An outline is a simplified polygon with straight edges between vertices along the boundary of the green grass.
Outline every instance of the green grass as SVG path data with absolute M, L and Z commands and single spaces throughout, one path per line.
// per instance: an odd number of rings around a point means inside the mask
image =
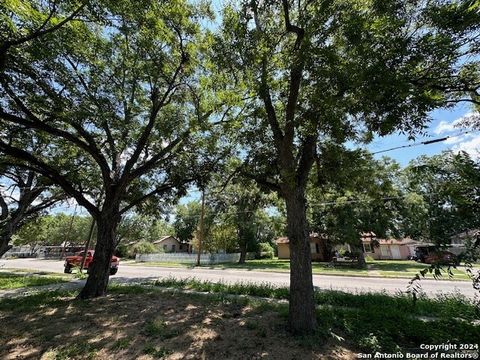
M 27 287 L 38 286 L 68 282 L 69 278 L 65 276 L 51 273 L 29 274 L 29 273 L 22 274 L 10 272 L 0 272 L 0 290 L 6 290 L 22 288 Z
M 434 298 L 421 297 L 414 303 L 411 297 L 407 295 L 389 295 L 385 293 L 368 293 L 352 294 L 339 291 L 323 291 L 315 291 L 315 302 L 320 307 L 330 307 L 350 309 L 359 308 L 373 312 L 380 311 L 406 313 L 418 316 L 449 318 L 461 318 L 467 320 L 480 320 L 480 309 L 468 299 L 460 294 L 447 296 L 438 296 Z M 284 287 L 276 287 L 268 283 L 263 284 L 245 283 L 216 283 L 191 279 L 164 278 L 153 282 L 155 286 L 230 295 L 244 295 L 275 299 L 289 300 L 289 289 Z
M 289 290 L 286 288 L 275 287 L 269 283 L 262 284 L 260 285 L 246 282 L 244 283 L 234 283 L 230 284 L 224 283 L 218 283 L 205 281 L 201 281 L 193 279 L 188 279 L 162 278 L 152 283 L 156 286 L 189 290 L 214 293 L 222 293 L 234 295 L 245 295 L 276 299 L 288 299 Z
M 406 260 L 374 260 L 367 262 L 367 269 L 361 269 L 353 267 L 343 266 L 331 267 L 327 262 L 312 262 L 312 269 L 313 274 L 318 274 L 342 276 L 377 277 L 400 278 L 412 278 L 422 269 L 429 267 L 428 265 Z M 254 271 L 283 272 L 290 272 L 290 264 L 289 260 L 283 259 L 263 259 L 261 260 L 249 260 L 244 264 L 232 263 L 228 263 L 212 265 L 202 265 L 201 268 L 222 269 L 238 269 Z M 470 280 L 462 266 L 457 269 L 452 269 L 454 276 L 449 278 L 446 268 L 440 280 L 457 280 L 466 281 Z M 179 267 L 190 268 L 195 267 L 191 264 L 155 262 L 149 263 L 137 263 L 137 265 L 148 266 L 171 267 Z M 426 279 L 433 279 L 432 274 L 427 274 Z
M 297 338 L 298 346 L 306 349 L 317 347 L 332 338 L 342 346 L 356 351 L 371 352 L 394 352 L 417 348 L 422 344 L 459 343 L 477 344 L 480 337 L 480 326 L 473 323 L 480 319 L 479 308 L 462 296 L 438 297 L 434 299 L 420 298 L 414 303 L 408 296 L 402 295 L 393 296 L 375 293 L 350 294 L 337 291 L 317 291 L 315 295 L 318 330 L 314 335 Z M 234 296 L 238 294 L 260 296 L 276 299 L 288 299 L 289 290 L 285 288 L 277 288 L 270 285 L 236 284 L 216 284 L 192 280 L 165 279 L 155 282 L 158 287 L 134 286 L 115 286 L 110 288 L 111 305 L 117 315 L 130 310 L 126 308 L 116 309 L 117 295 L 123 304 L 127 296 L 136 296 L 131 304 L 150 299 L 177 299 L 188 298 L 189 303 L 210 309 L 215 304 L 238 304 L 238 313 L 247 305 L 252 311 L 246 316 L 244 326 L 258 338 L 273 336 L 279 332 L 280 327 L 272 333 L 261 320 L 265 313 L 274 312 L 285 321 L 288 314 L 288 304 Z M 75 292 L 45 292 L 21 298 L 0 300 L 0 312 L 7 312 L 21 316 L 21 314 L 32 314 L 50 309 L 89 307 L 97 306 L 97 300 L 85 301 L 74 300 Z M 164 347 L 162 341 L 178 335 L 178 330 L 173 329 L 179 324 L 165 321 L 163 315 L 153 316 L 141 325 L 140 332 L 148 339 L 144 343 L 143 353 L 157 357 L 167 356 L 171 351 Z M 57 358 L 68 358 L 73 354 L 80 354 L 85 358 L 93 357 L 99 348 L 84 342 L 55 347 Z M 206 294 L 194 293 L 184 294 L 174 290 L 159 290 L 166 285 L 170 288 L 187 289 L 211 292 Z M 112 345 L 116 349 L 125 349 L 132 345 L 130 338 L 123 338 Z M 231 311 L 226 311 L 216 322 L 235 316 Z
M 132 262 L 125 265 L 130 266 L 154 266 L 163 267 L 182 268 L 191 268 L 195 266 L 193 264 L 181 263 L 160 262 Z
M 408 295 L 399 295 L 393 296 L 380 293 L 371 293 L 351 294 L 338 291 L 315 291 L 319 329 L 316 334 L 299 340 L 303 345 L 323 341 L 331 337 L 350 340 L 358 350 L 369 352 L 395 352 L 410 348 L 417 348 L 421 344 L 435 344 L 449 341 L 453 343 L 477 343 L 480 336 L 480 326 L 473 323 L 480 319 L 480 309 L 468 299 L 460 295 L 438 297 L 433 299 L 421 298 L 414 302 Z M 203 291 L 219 294 L 237 294 L 259 296 L 275 299 L 288 299 L 289 293 L 288 288 L 277 288 L 270 285 L 236 284 L 219 284 L 190 280 L 163 279 L 156 282 L 157 286 Z M 288 304 L 270 305 L 286 318 L 288 314 Z M 256 329 L 255 319 L 247 322 L 247 327 Z

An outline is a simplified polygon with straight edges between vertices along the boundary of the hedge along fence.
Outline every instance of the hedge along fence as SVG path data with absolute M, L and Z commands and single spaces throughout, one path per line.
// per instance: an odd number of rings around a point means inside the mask
M 137 254 L 135 258 L 136 262 L 154 262 L 175 263 L 196 264 L 197 260 L 197 254 L 180 253 L 157 253 L 153 254 Z M 240 253 L 231 253 L 229 254 L 201 254 L 200 261 L 201 264 L 214 264 L 234 262 L 238 262 L 240 258 Z M 255 259 L 255 253 L 247 253 L 247 259 Z

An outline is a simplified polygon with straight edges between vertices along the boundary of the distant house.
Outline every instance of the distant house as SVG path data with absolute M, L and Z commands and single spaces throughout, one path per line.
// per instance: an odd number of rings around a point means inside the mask
M 160 249 L 161 249 L 165 252 L 169 253 L 188 252 L 190 252 L 190 247 L 192 246 L 188 243 L 181 242 L 173 236 L 163 236 L 158 240 L 151 242 Z
M 474 241 L 480 237 L 480 229 L 471 229 L 454 235 L 450 237 L 450 245 L 448 250 L 457 255 L 460 254 L 466 250 L 466 246 L 469 241 Z
M 409 238 L 399 239 L 379 239 L 372 236 L 363 236 L 362 239 L 363 248 L 365 256 L 369 256 L 377 260 L 396 260 L 407 259 L 411 256 L 415 255 L 415 246 L 422 244 Z
M 311 257 L 313 261 L 330 261 L 330 253 L 327 246 L 327 238 L 316 233 L 312 233 L 309 240 L 310 244 L 311 253 Z M 290 259 L 290 254 L 289 241 L 288 237 L 281 237 L 275 240 L 278 250 L 278 259 Z

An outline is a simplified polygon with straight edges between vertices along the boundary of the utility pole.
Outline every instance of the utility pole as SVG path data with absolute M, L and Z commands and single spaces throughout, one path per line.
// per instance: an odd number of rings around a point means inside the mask
M 78 203 L 75 203 L 75 206 L 74 211 L 71 217 L 71 219 L 68 230 L 64 232 L 64 238 L 62 250 L 60 255 L 62 259 L 65 258 L 66 252 L 67 236 L 70 235 L 71 235 L 71 231 L 72 229 L 74 220 L 76 215 Z
M 88 235 L 87 240 L 85 244 L 84 251 L 82 258 L 82 261 L 80 267 L 80 273 L 82 273 L 84 267 L 88 249 L 90 246 L 91 241 L 95 224 L 95 220 L 92 216 L 92 220 Z
M 198 242 L 198 247 L 197 262 L 196 266 L 200 266 L 201 255 L 203 238 L 204 236 L 204 222 L 205 202 L 205 191 L 203 187 L 202 191 L 201 210 L 200 218 Z

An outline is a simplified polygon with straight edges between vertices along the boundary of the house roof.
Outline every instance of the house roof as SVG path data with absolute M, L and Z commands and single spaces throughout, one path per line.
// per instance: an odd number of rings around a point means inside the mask
M 163 236 L 159 239 L 152 242 L 154 244 L 159 244 L 163 242 L 163 241 L 167 239 L 172 238 L 178 242 L 180 242 L 175 237 L 170 235 L 165 235 L 167 236 Z
M 410 245 L 417 244 L 420 243 L 410 238 L 395 239 L 391 238 L 393 239 L 376 239 L 380 245 Z M 368 238 L 363 238 L 362 241 L 364 243 L 370 243 L 372 239 Z
M 276 245 L 277 244 L 288 244 L 289 242 L 289 241 L 288 237 L 280 237 L 275 240 Z M 324 234 L 312 233 L 310 235 L 310 239 L 325 239 L 327 238 Z
M 467 238 L 479 236 L 480 234 L 480 229 L 472 229 L 454 235 L 449 238 L 453 241 L 465 241 Z

